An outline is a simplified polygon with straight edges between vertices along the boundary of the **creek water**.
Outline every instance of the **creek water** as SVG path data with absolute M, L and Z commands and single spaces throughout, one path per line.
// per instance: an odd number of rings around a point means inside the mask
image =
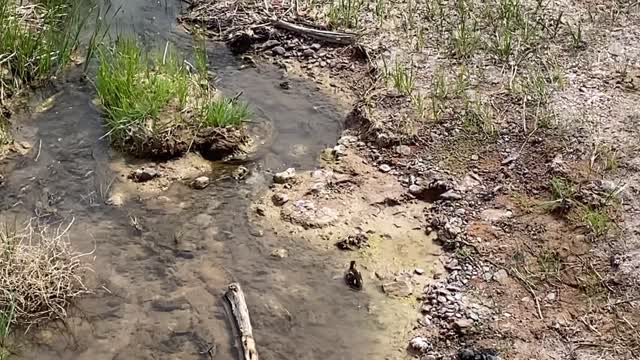
M 338 275 L 344 264 L 295 239 L 295 235 L 284 238 L 252 226 L 247 210 L 252 198 L 268 185 L 266 169 L 281 170 L 287 166 L 313 168 L 320 149 L 335 142 L 340 130 L 341 114 L 332 103 L 303 82 L 292 82 L 292 92 L 279 89 L 280 74 L 276 68 L 239 69 L 239 63 L 222 47 L 211 46 L 210 59 L 224 91 L 232 94 L 240 91 L 252 107 L 258 126 L 269 130 L 269 140 L 246 165 L 254 172 L 245 183 L 219 176 L 229 169 L 212 166 L 209 176 L 221 179 L 199 192 L 177 182 L 157 197 L 133 197 L 121 207 L 104 205 L 104 199 L 114 182 L 124 181 L 113 172 L 112 163 L 123 159 L 105 141 L 101 115 L 92 102 L 93 93 L 90 84 L 74 80 L 61 83 L 52 108 L 17 121 L 22 125 L 18 136 L 34 145 L 30 152 L 4 163 L 5 185 L 0 188 L 1 220 L 34 218 L 53 225 L 75 219 L 69 235 L 73 246 L 82 252 L 92 252 L 94 272 L 86 282 L 95 292 L 76 301 L 66 320 L 31 329 L 17 340 L 16 357 L 27 359 L 209 359 L 208 350 L 214 347 L 214 359 L 234 359 L 236 354 L 222 298 L 226 285 L 237 280 L 245 289 L 261 359 L 384 359 L 390 343 L 385 340 L 385 324 L 367 311 L 369 295 L 348 290 Z M 117 0 L 113 7 L 121 7 L 114 29 L 136 33 L 148 43 L 169 41 L 189 52 L 189 36 L 177 28 L 175 20 L 180 11 L 180 2 L 159 2 L 140 0 Z M 290 257 L 276 260 L 268 254 L 275 248 L 288 248 Z M 143 228 L 136 230 L 129 222 L 138 218 Z

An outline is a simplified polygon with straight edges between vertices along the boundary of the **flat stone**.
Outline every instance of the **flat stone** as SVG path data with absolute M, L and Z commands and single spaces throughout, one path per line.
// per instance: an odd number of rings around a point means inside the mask
M 413 293 L 413 287 L 409 281 L 405 280 L 399 280 L 397 281 L 390 282 L 382 285 L 383 290 L 387 295 L 397 297 L 407 297 Z
M 480 214 L 480 218 L 485 221 L 490 222 L 494 222 L 508 218 L 512 216 L 514 214 L 510 211 L 505 209 L 485 209 L 487 210 L 483 210 Z
M 423 275 L 425 272 L 425 270 L 421 268 L 415 268 L 414 271 L 417 275 Z
M 382 164 L 381 166 L 380 164 L 379 170 L 384 173 L 389 173 L 387 172 L 391 171 L 391 167 L 390 166 L 386 164 Z
M 326 207 L 317 208 L 313 202 L 309 200 L 298 200 L 291 206 L 284 206 L 282 213 L 282 218 L 295 224 L 303 226 L 305 228 L 322 228 L 330 225 L 334 223 L 338 220 L 338 212 L 334 209 Z
M 313 43 L 311 46 L 311 49 L 315 51 L 319 50 L 321 48 L 321 44 L 317 43 Z
M 502 269 L 499 270 L 493 274 L 493 280 L 494 280 L 501 284 L 505 284 L 507 281 L 509 277 L 509 276 L 506 270 Z
M 295 181 L 296 177 L 296 172 L 294 168 L 288 168 L 288 169 L 282 172 L 276 173 L 273 178 L 275 183 L 283 184 L 296 182 Z
M 469 319 L 459 319 L 454 322 L 454 323 L 457 328 L 461 330 L 466 329 L 473 326 L 473 321 Z
M 202 176 L 195 179 L 191 182 L 191 187 L 195 189 L 202 189 L 206 188 L 209 184 L 210 183 L 210 179 L 209 178 L 205 176 Z
M 280 41 L 273 39 L 269 40 L 267 40 L 261 47 L 266 50 L 266 49 L 270 49 L 281 44 Z
M 444 200 L 460 200 L 462 199 L 462 195 L 459 194 L 453 190 L 449 190 L 441 194 L 439 197 Z

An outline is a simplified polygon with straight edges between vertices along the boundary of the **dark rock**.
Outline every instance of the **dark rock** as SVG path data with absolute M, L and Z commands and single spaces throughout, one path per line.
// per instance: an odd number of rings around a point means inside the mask
M 290 88 L 290 84 L 289 81 L 282 81 L 279 85 L 281 88 L 286 90 Z
M 155 178 L 160 176 L 160 174 L 155 169 L 151 169 L 139 168 L 141 169 L 137 169 L 129 174 L 128 178 L 134 181 L 135 182 L 144 182 L 149 181 Z
M 303 51 L 302 56 L 307 57 L 311 57 L 315 55 L 315 51 L 311 49 L 307 49 Z
M 277 206 L 281 206 L 288 202 L 289 200 L 288 196 L 285 194 L 274 194 L 272 197 L 272 202 Z
M 363 248 L 368 246 L 368 238 L 366 234 L 360 233 L 356 235 L 351 235 L 347 237 L 347 238 L 336 243 L 337 247 L 342 250 L 354 250 Z
M 281 44 L 280 41 L 273 39 L 271 39 L 262 44 L 261 48 L 265 50 L 267 50 L 280 45 Z

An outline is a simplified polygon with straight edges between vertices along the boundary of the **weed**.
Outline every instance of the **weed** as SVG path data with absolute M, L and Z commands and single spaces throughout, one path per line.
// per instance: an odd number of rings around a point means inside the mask
M 593 235 L 597 238 L 601 238 L 607 234 L 610 228 L 611 224 L 611 220 L 608 215 L 604 212 L 600 210 L 586 209 L 583 218 L 584 222 L 590 230 Z
M 424 27 L 420 27 L 417 32 L 416 35 L 416 43 L 415 48 L 417 52 L 421 52 L 423 49 L 425 45 L 426 41 L 425 31 L 426 31 Z
M 438 122 L 442 121 L 447 110 L 445 101 L 436 97 L 432 95 L 431 98 L 431 109 L 432 117 L 434 121 Z
M 396 60 L 394 68 L 390 76 L 393 82 L 394 88 L 400 93 L 404 95 L 409 96 L 413 93 L 415 86 L 414 72 L 413 67 L 413 63 L 410 64 L 409 68 L 406 67 L 397 60 Z
M 432 96 L 440 100 L 445 100 L 449 95 L 449 88 L 446 73 L 444 68 L 438 68 L 435 73 L 432 82 Z
M 454 27 L 450 35 L 451 49 L 454 57 L 461 58 L 469 58 L 474 54 L 479 44 L 480 36 L 478 32 L 478 21 L 470 18 L 472 13 L 468 0 L 455 0 L 455 10 L 458 17 L 458 25 Z
M 550 187 L 552 195 L 554 200 L 572 200 L 576 194 L 576 190 L 572 183 L 566 179 L 561 177 L 553 177 L 550 182 Z
M 547 249 L 546 249 L 537 256 L 537 261 L 541 272 L 545 278 L 552 275 L 556 275 L 559 273 L 561 266 L 561 261 L 558 253 Z
M 456 74 L 455 87 L 454 91 L 456 96 L 460 96 L 469 88 L 470 84 L 470 74 L 469 70 L 467 66 L 463 64 L 459 68 Z
M 330 27 L 335 28 L 345 27 L 346 28 L 356 28 L 358 24 L 358 19 L 365 4 L 364 0 L 333 0 L 330 4 L 328 14 L 327 16 Z
M 490 138 L 493 138 L 498 134 L 494 122 L 494 115 L 490 106 L 479 99 L 472 100 L 465 98 L 464 101 L 464 107 L 462 114 L 463 125 L 467 130 L 477 134 L 482 134 Z
M 587 44 L 583 37 L 582 26 L 580 22 L 574 27 L 567 23 L 567 25 L 572 42 L 572 47 L 577 50 L 583 50 L 587 48 Z
M 15 304 L 12 300 L 9 305 L 6 309 L 0 309 L 0 360 L 4 360 L 8 359 L 11 354 L 9 349 L 8 338 L 10 334 L 11 330 L 11 326 L 14 320 L 15 314 Z
M 208 73 L 209 71 L 208 58 L 205 38 L 201 35 L 196 35 L 195 38 L 196 46 L 194 47 L 195 61 L 195 67 L 200 77 L 200 83 L 204 86 L 208 86 Z
M 411 98 L 412 103 L 416 112 L 416 113 L 421 120 L 425 117 L 427 110 L 426 96 L 423 96 L 425 95 L 418 93 L 420 94 L 413 95 Z
M 202 108 L 202 124 L 211 127 L 222 127 L 237 126 L 241 124 L 249 118 L 251 114 L 246 103 L 231 99 L 219 98 L 205 104 Z

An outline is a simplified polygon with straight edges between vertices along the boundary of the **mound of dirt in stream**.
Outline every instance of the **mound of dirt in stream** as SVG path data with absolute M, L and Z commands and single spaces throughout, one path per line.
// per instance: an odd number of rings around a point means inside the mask
M 179 157 L 190 151 L 197 151 L 205 158 L 209 160 L 221 160 L 242 151 L 250 141 L 244 128 L 209 128 L 195 129 L 178 126 L 170 128 L 164 131 L 149 131 L 145 126 L 127 128 L 127 134 L 113 144 L 128 153 L 137 157 L 155 160 L 167 160 Z

